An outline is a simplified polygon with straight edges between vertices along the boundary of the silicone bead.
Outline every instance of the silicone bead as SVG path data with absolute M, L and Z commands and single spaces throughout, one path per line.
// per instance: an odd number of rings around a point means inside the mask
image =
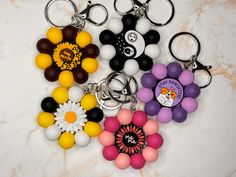
M 64 40 L 70 42 L 75 41 L 77 34 L 77 30 L 78 32 L 77 27 L 76 29 L 73 25 L 69 25 L 65 27 L 64 27 L 62 31 L 63 37 Z
M 111 31 L 109 30 L 105 30 L 101 32 L 99 36 L 99 39 L 102 44 L 115 44 L 116 38 L 115 34 Z
M 48 81 L 53 82 L 57 81 L 59 77 L 60 71 L 55 65 L 53 65 L 49 66 L 49 67 L 45 69 L 44 74 L 44 76 Z
M 122 21 L 124 25 L 124 28 L 128 30 L 129 29 L 135 29 L 135 27 L 137 23 L 137 17 L 131 14 L 126 14 L 128 15 L 123 16 Z
M 182 72 L 178 79 L 183 86 L 185 86 L 189 85 L 193 83 L 195 78 L 193 73 L 191 72 L 193 71 L 186 70 Z
M 163 143 L 163 139 L 161 135 L 156 133 L 156 134 L 149 135 L 147 138 L 147 145 L 153 148 L 157 149 L 161 147 Z
M 145 34 L 144 37 L 145 43 L 146 45 L 151 44 L 157 44 L 160 40 L 160 36 L 159 32 L 158 32 L 155 30 L 151 30 Z
M 135 169 L 139 169 L 143 168 L 145 164 L 145 160 L 143 156 L 141 155 L 143 154 L 133 154 L 131 157 L 130 165 Z
M 150 88 L 154 88 L 152 87 L 156 86 L 157 82 L 155 76 L 151 73 L 146 73 L 142 76 L 141 81 L 141 83 L 143 87 Z
M 67 89 L 66 89 L 62 87 L 58 87 L 55 89 L 54 90 L 52 94 L 52 96 L 56 102 L 60 104 L 65 103 L 68 99 L 69 98 Z
M 147 33 L 151 28 L 151 23 L 148 19 L 144 18 L 142 18 L 137 21 L 136 30 L 137 31 L 143 35 Z
M 116 54 L 116 49 L 111 45 L 103 45 L 100 49 L 100 55 L 103 59 L 108 60 L 112 59 Z
M 132 114 L 131 110 L 127 109 L 122 109 L 118 112 L 117 117 L 117 118 L 121 124 L 126 125 L 130 124 L 132 121 Z
M 169 77 L 174 78 L 178 78 L 181 74 L 183 70 L 181 65 L 180 64 L 176 62 L 171 62 L 173 63 L 169 63 L 167 66 L 168 74 Z
M 75 138 L 74 135 L 70 133 L 64 132 L 64 134 L 63 132 L 59 138 L 58 142 L 61 147 L 66 150 L 71 148 L 71 146 L 72 148 L 75 142 Z
M 35 63 L 37 67 L 44 70 L 45 69 L 51 65 L 52 63 L 52 59 L 50 55 L 41 53 L 42 54 L 38 54 L 35 59 Z
M 113 145 L 109 145 L 111 146 L 105 146 L 103 149 L 103 153 L 102 151 L 103 155 L 103 156 L 106 160 L 111 161 L 116 159 L 119 153 L 117 148 Z
M 88 121 L 99 122 L 102 120 L 104 115 L 102 110 L 100 108 L 96 107 L 86 112 Z
M 75 86 L 71 87 L 68 91 L 69 99 L 72 101 L 76 102 L 80 101 L 84 94 L 83 90 L 79 87 L 78 86 Z
M 147 88 L 141 88 L 137 93 L 137 97 L 141 102 L 146 103 L 152 100 L 154 96 L 153 91 Z
M 147 162 L 153 162 L 157 160 L 158 156 L 158 151 L 155 149 L 151 147 L 148 146 L 144 148 L 142 152 L 142 154 L 144 158 Z
M 127 60 L 125 63 L 124 68 L 124 72 L 129 75 L 133 76 L 134 75 L 138 72 L 139 68 L 139 66 L 136 60 Z
M 153 59 L 156 59 L 160 56 L 161 52 L 161 51 L 158 45 L 156 44 L 149 44 L 145 49 L 145 55 L 146 55 Z
M 96 58 L 99 54 L 99 49 L 97 45 L 93 44 L 90 44 L 88 45 L 84 48 L 82 52 L 83 52 L 83 56 L 86 58 Z
M 76 43 L 82 48 L 86 47 L 86 46 L 92 42 L 92 37 L 89 33 L 85 31 L 82 31 L 78 33 L 76 39 Z
M 65 87 L 67 88 L 72 86 L 74 82 L 74 78 L 72 72 L 70 71 L 64 70 L 66 71 L 62 71 L 59 76 L 58 80 L 61 86 Z
M 184 109 L 180 107 L 177 107 L 173 109 L 173 120 L 178 123 L 180 123 L 184 122 L 187 118 L 187 113 Z
M 196 98 L 200 95 L 201 91 L 200 87 L 197 85 L 193 83 L 194 84 L 191 84 L 187 86 L 184 88 L 184 92 L 187 97 Z
M 139 68 L 144 71 L 146 71 L 150 70 L 153 66 L 153 60 L 149 57 L 145 55 L 144 56 L 140 56 L 138 60 L 137 59 L 139 66 Z
M 96 102 L 96 97 L 94 95 L 90 94 L 88 94 L 84 95 L 84 96 L 81 100 L 81 105 L 84 110 L 90 110 L 94 108 L 95 106 L 96 108 L 97 100 Z
M 47 139 L 51 141 L 54 141 L 58 139 L 61 133 L 61 131 L 56 125 L 52 125 L 45 129 L 45 132 L 44 132 Z
M 87 121 L 84 127 L 84 131 L 87 135 L 91 137 L 95 137 L 99 135 L 101 133 L 102 129 L 101 130 L 101 125 L 95 122 L 88 121 L 88 123 Z
M 117 118 L 115 117 L 108 117 L 108 119 L 107 117 L 104 123 L 104 125 L 105 129 L 109 131 L 114 133 L 115 132 L 119 129 L 120 125 L 120 124 Z
M 185 109 L 188 113 L 191 113 L 197 110 L 198 106 L 198 104 L 196 100 L 197 99 L 189 98 L 191 97 L 187 97 L 183 99 L 181 103 L 181 107 Z
M 125 62 L 120 56 L 116 55 L 114 58 L 109 61 L 109 65 L 112 70 L 116 71 L 120 71 L 124 68 Z
M 42 100 L 41 105 L 42 110 L 44 110 L 46 112 L 54 113 L 58 107 L 59 106 L 57 102 L 51 97 L 47 97 Z
M 148 135 L 149 135 L 153 134 L 157 132 L 159 128 L 159 126 L 157 122 L 157 121 L 151 119 L 147 121 L 143 128 L 144 132 Z
M 75 69 L 73 72 L 74 79 L 77 83 L 81 84 L 85 83 L 88 79 L 88 73 L 84 70 L 81 68 L 79 69 Z
M 84 147 L 88 145 L 90 141 L 90 137 L 83 131 L 78 131 L 75 135 L 75 141 L 76 145 L 80 147 Z
M 57 44 L 61 42 L 63 39 L 62 31 L 56 27 L 51 27 L 47 32 L 47 37 L 53 44 Z
M 45 112 L 41 112 L 38 116 L 37 119 L 38 125 L 43 128 L 46 128 L 54 124 L 54 115 L 50 113 Z
M 130 163 L 130 159 L 129 155 L 128 155 L 124 153 L 120 153 L 115 160 L 115 163 L 116 167 L 122 170 L 123 170 L 129 167 Z
M 82 67 L 85 71 L 89 73 L 93 73 L 97 70 L 98 66 L 98 63 L 96 59 L 90 58 L 85 58 L 82 62 Z
M 145 105 L 144 109 L 146 113 L 150 116 L 154 116 L 157 115 L 161 107 L 159 103 L 157 101 L 153 100 L 154 101 L 151 101 L 145 104 Z
M 136 111 L 135 113 L 134 111 L 133 119 L 133 123 L 137 126 L 144 126 L 144 125 L 148 120 L 148 118 L 145 112 L 141 111 Z
M 170 108 L 162 107 L 159 112 L 157 116 L 157 119 L 162 123 L 167 123 L 171 121 L 172 119 L 172 112 Z
M 122 21 L 118 18 L 112 18 L 108 23 L 108 29 L 114 33 L 117 34 L 121 33 L 123 30 L 123 25 Z
M 40 53 L 42 53 L 51 54 L 53 50 L 53 46 L 52 41 L 51 43 L 48 39 L 44 38 L 42 39 L 40 39 L 37 43 L 37 48 Z
M 108 131 L 104 130 L 99 136 L 99 141 L 102 145 L 107 146 L 108 146 L 113 144 L 115 140 L 115 138 L 114 134 Z
M 152 69 L 151 71 L 154 76 L 158 79 L 160 80 L 166 78 L 167 74 L 167 69 L 165 65 L 161 64 L 155 64 Z

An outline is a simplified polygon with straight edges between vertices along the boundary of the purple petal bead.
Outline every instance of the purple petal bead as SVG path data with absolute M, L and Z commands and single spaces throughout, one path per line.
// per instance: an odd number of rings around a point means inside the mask
M 143 86 L 144 87 L 148 88 L 152 88 L 156 85 L 157 81 L 156 77 L 151 73 L 147 73 L 143 75 L 141 79 L 141 83 Z
M 182 67 L 179 63 L 175 62 L 171 62 L 173 63 L 169 63 L 167 67 L 168 76 L 172 78 L 178 78 L 181 74 L 183 71 Z
M 166 78 L 167 76 L 167 69 L 165 65 L 161 64 L 155 64 L 152 69 L 151 71 L 154 76 L 158 79 L 160 80 Z
M 153 91 L 151 89 L 145 88 L 141 88 L 137 93 L 137 97 L 141 102 L 145 103 L 149 102 L 153 99 L 154 95 Z
M 189 113 L 191 113 L 197 110 L 198 106 L 197 100 L 193 98 L 187 97 L 183 99 L 181 103 L 181 107 L 187 111 Z
M 157 115 L 160 109 L 161 108 L 159 103 L 156 101 L 152 101 L 147 103 L 146 102 L 144 109 L 146 113 L 150 116 L 154 116 Z
M 181 75 L 180 75 L 178 79 L 183 86 L 185 86 L 189 85 L 193 83 L 195 78 L 193 72 L 188 70 L 184 70 Z
M 186 96 L 189 97 L 193 98 L 197 98 L 200 94 L 201 92 L 200 87 L 196 84 L 192 83 L 194 84 L 191 84 L 185 87 L 184 91 Z
M 158 121 L 162 123 L 169 123 L 172 119 L 172 112 L 170 108 L 162 107 L 164 108 L 161 108 L 157 116 Z
M 180 123 L 184 122 L 187 118 L 187 113 L 184 109 L 180 107 L 177 107 L 173 109 L 173 120 L 178 123 Z

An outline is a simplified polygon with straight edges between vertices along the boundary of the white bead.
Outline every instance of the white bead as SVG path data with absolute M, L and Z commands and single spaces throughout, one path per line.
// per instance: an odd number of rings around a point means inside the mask
M 160 47 L 156 44 L 152 44 L 148 45 L 145 49 L 145 55 L 146 55 L 153 59 L 156 59 L 160 56 L 161 52 Z
M 124 71 L 126 74 L 130 75 L 134 75 L 138 72 L 139 68 L 138 62 L 136 60 L 132 59 L 128 60 L 125 62 Z
M 48 126 L 50 127 L 46 128 L 44 132 L 47 139 L 53 141 L 57 140 L 59 137 L 61 133 L 61 130 L 55 125 L 51 125 L 53 126 Z
M 117 18 L 113 18 L 109 21 L 108 25 L 108 29 L 112 31 L 113 33 L 118 34 L 121 32 L 122 32 L 123 28 L 123 24 L 121 20 L 122 19 Z
M 79 87 L 78 86 L 74 86 L 72 87 L 68 90 L 69 98 L 71 101 L 78 102 L 80 101 L 84 94 L 83 90 Z
M 144 35 L 145 34 L 151 29 L 151 23 L 148 19 L 144 18 L 143 18 L 139 20 L 138 21 L 136 26 L 136 30 L 140 33 Z
M 76 145 L 80 147 L 84 147 L 88 145 L 90 141 L 90 137 L 83 131 L 80 131 L 76 133 L 75 136 L 75 141 Z
M 113 58 L 116 54 L 116 49 L 111 45 L 103 45 L 100 49 L 100 56 L 104 59 L 109 60 Z

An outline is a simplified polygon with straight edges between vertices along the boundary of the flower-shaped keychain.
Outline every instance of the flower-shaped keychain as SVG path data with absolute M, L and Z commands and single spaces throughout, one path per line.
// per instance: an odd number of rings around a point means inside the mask
M 150 70 L 152 68 L 154 59 L 157 59 L 160 54 L 160 49 L 157 44 L 160 39 L 160 35 L 158 31 L 151 29 L 152 24 L 156 26 L 163 26 L 169 23 L 173 19 L 174 13 L 174 6 L 170 0 L 166 1 L 169 3 L 172 10 L 171 15 L 167 22 L 161 24 L 153 21 L 148 13 L 147 13 L 150 0 L 149 0 L 143 4 L 136 0 L 132 0 L 133 5 L 131 9 L 125 13 L 122 13 L 117 6 L 119 0 L 114 0 L 114 8 L 118 14 L 123 15 L 122 19 L 116 18 L 112 18 L 109 22 L 108 26 L 108 30 L 102 31 L 99 38 L 101 43 L 103 44 L 100 50 L 100 54 L 103 59 L 110 60 L 109 64 L 112 70 L 116 71 L 120 71 L 124 70 L 125 73 L 129 75 L 133 75 L 137 73 L 139 69 L 146 71 Z M 140 18 L 144 16 L 147 18 Z
M 46 5 L 45 12 L 45 16 L 47 21 L 53 26 L 47 32 L 47 38 L 40 39 L 37 43 L 37 50 L 41 53 L 36 56 L 35 62 L 36 66 L 44 71 L 44 76 L 48 81 L 53 82 L 58 80 L 61 86 L 65 87 L 69 87 L 73 85 L 74 81 L 80 84 L 85 83 L 88 79 L 88 74 L 93 73 L 98 69 L 98 63 L 95 58 L 99 55 L 99 49 L 96 44 L 92 44 L 92 38 L 91 34 L 83 30 L 86 21 L 87 21 L 98 26 L 104 24 L 108 17 L 106 8 L 100 4 L 93 4 L 92 6 L 90 0 L 86 9 L 79 13 L 77 9 L 75 4 L 70 0 L 65 1 L 70 3 L 74 9 L 74 15 L 72 18 L 72 24 L 65 26 L 59 26 L 53 23 L 50 19 L 48 15 L 49 7 L 58 0 L 52 0 Z M 92 21 L 89 16 L 92 9 L 98 7 L 102 8 L 105 12 L 106 16 L 103 22 L 99 23 Z
M 157 119 L 162 123 L 169 123 L 172 119 L 177 122 L 181 123 L 185 121 L 187 117 L 187 113 L 191 113 L 197 110 L 198 106 L 198 103 L 196 99 L 200 94 L 201 90 L 200 89 L 208 86 L 211 82 L 212 78 L 211 74 L 209 70 L 212 66 L 205 66 L 198 62 L 197 58 L 200 52 L 200 44 L 197 38 L 193 34 L 185 32 L 183 32 L 175 35 L 171 40 L 169 44 L 169 48 L 173 57 L 179 61 L 186 63 L 184 68 L 177 62 L 173 62 L 168 64 L 167 66 L 163 64 L 155 64 L 152 69 L 150 73 L 147 73 L 142 76 L 141 81 L 143 88 L 140 89 L 137 94 L 138 99 L 145 104 L 144 108 L 146 113 L 151 116 L 157 116 Z M 194 54 L 190 60 L 184 61 L 180 59 L 175 56 L 172 50 L 172 44 L 174 40 L 178 37 L 183 35 L 187 35 L 193 38 L 197 44 L 198 49 L 196 54 Z M 208 81 L 202 85 L 194 83 L 196 70 L 206 74 Z M 192 70 L 187 69 L 192 65 Z
M 44 98 L 41 103 L 41 107 L 43 111 L 38 115 L 37 120 L 40 127 L 45 128 L 44 132 L 47 139 L 53 141 L 58 141 L 58 144 L 64 149 L 68 149 L 72 147 L 76 144 L 77 146 L 82 147 L 87 146 L 90 141 L 90 138 L 98 136 L 101 132 L 101 127 L 99 123 L 103 118 L 103 112 L 100 108 L 96 107 L 97 103 L 96 98 L 93 94 L 81 90 L 78 86 L 74 86 L 68 90 L 63 87 L 59 87 L 53 90 L 52 96 Z
M 128 109 L 121 109 L 116 117 L 107 117 L 104 123 L 105 130 L 100 134 L 99 139 L 100 143 L 104 146 L 103 151 L 103 156 L 106 160 L 110 161 L 114 160 L 117 168 L 121 169 L 125 169 L 130 166 L 136 169 L 140 169 L 144 167 L 145 162 L 152 162 L 156 161 L 158 157 L 158 153 L 157 149 L 161 147 L 163 143 L 163 138 L 158 132 L 159 127 L 157 121 L 148 118 L 145 112 L 141 111 L 136 111 L 133 113 Z

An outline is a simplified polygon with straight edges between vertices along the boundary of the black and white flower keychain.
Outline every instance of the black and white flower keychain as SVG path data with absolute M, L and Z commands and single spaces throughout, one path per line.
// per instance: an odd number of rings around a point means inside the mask
M 118 0 L 114 0 L 114 8 L 118 14 L 123 15 L 122 19 L 117 18 L 113 18 L 109 21 L 107 30 L 102 31 L 99 37 L 102 46 L 100 50 L 100 54 L 103 59 L 110 60 L 109 63 L 112 70 L 117 71 L 123 71 L 129 75 L 133 75 L 137 73 L 139 69 L 146 71 L 150 70 L 153 65 L 153 60 L 158 58 L 160 54 L 160 49 L 158 45 L 157 45 L 160 40 L 160 35 L 158 31 L 151 29 L 152 25 L 157 26 L 162 26 L 166 25 L 173 19 L 174 15 L 174 8 L 173 3 L 169 0 L 167 0 L 171 8 L 171 13 L 170 17 L 166 22 L 162 24 L 154 21 L 148 14 L 148 8 L 150 0 L 144 3 L 143 4 L 136 0 L 131 1 L 133 5 L 129 11 L 122 13 L 119 9 L 117 5 Z

